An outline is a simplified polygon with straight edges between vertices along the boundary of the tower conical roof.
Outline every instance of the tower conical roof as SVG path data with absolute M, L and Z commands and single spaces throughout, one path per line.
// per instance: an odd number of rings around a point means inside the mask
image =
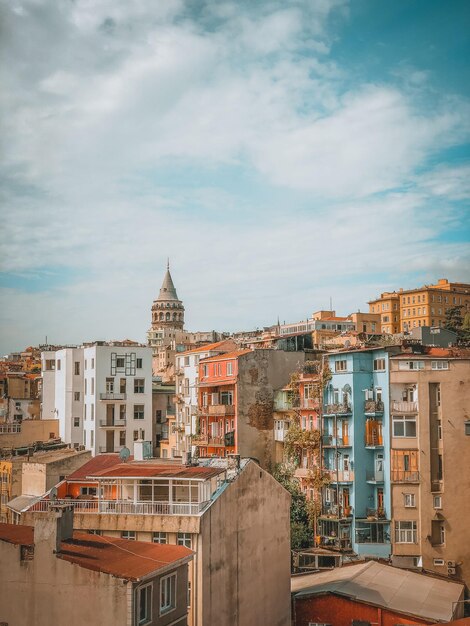
M 167 266 L 167 270 L 165 275 L 163 281 L 157 300 L 172 301 L 179 301 L 173 281 L 170 272 L 168 262 Z

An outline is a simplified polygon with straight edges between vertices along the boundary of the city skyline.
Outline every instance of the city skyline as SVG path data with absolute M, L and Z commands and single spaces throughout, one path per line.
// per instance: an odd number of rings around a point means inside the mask
M 440 278 L 467 282 L 470 274 L 468 211 L 470 170 L 468 156 L 469 122 L 468 30 L 470 11 L 465 2 L 374 3 L 345 1 L 233 3 L 197 2 L 76 2 L 61 7 L 19 0 L 2 9 L 5 24 L 2 109 L 4 144 L 0 173 L 3 187 L 1 353 L 41 343 L 79 343 L 86 340 L 132 338 L 143 342 L 150 323 L 150 309 L 160 287 L 169 255 L 174 283 L 186 309 L 186 328 L 193 330 L 237 331 L 308 318 L 315 309 L 328 308 L 331 298 L 338 315 L 368 310 L 367 302 L 385 291 L 434 283 Z

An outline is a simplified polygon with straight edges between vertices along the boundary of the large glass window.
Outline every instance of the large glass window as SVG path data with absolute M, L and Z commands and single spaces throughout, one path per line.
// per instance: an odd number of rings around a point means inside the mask
M 395 521 L 395 543 L 417 543 L 417 521 Z
M 170 612 L 176 608 L 176 590 L 177 574 L 173 573 L 165 577 L 160 580 L 160 615 Z M 139 622 L 139 626 L 146 623 L 148 622 Z
M 392 427 L 393 437 L 416 437 L 416 416 L 402 416 L 394 415 L 392 419 Z

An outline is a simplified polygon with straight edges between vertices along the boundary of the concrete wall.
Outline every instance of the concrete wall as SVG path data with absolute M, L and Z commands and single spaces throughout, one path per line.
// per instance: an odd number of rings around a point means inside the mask
M 36 441 L 48 441 L 52 433 L 54 439 L 59 436 L 59 421 L 56 419 L 38 420 L 24 420 L 21 425 L 21 433 L 15 433 L 0 434 L 0 448 L 16 448 L 26 446 Z
M 274 626 L 289 626 L 290 619 L 290 496 L 271 475 L 264 471 L 255 462 L 250 462 L 234 482 L 228 485 L 202 517 L 201 524 L 200 546 L 197 553 L 198 585 L 197 626 L 215 625 L 220 626 L 245 626 L 259 624 Z
M 27 495 L 42 495 L 59 482 L 63 476 L 67 476 L 79 468 L 91 458 L 91 451 L 83 451 L 77 452 L 71 451 L 69 456 L 64 458 L 59 458 L 55 461 L 41 462 L 39 454 L 37 461 L 24 462 L 22 468 L 22 494 Z
M 238 358 L 238 367 L 237 396 L 235 400 L 237 405 L 236 427 L 237 431 L 237 452 L 243 457 L 257 458 L 263 468 L 270 469 L 275 461 L 273 446 L 273 411 L 274 391 L 282 387 L 288 383 L 291 375 L 305 360 L 305 352 L 286 352 L 279 350 L 255 350 Z

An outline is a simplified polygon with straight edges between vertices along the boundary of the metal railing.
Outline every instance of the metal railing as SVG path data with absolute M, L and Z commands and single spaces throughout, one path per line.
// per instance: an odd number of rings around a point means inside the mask
M 106 514 L 123 514 L 146 515 L 196 515 L 203 511 L 209 503 L 208 501 L 197 503 L 144 502 L 134 502 L 114 500 L 76 500 L 67 498 L 54 501 L 43 499 L 31 506 L 28 510 L 30 512 L 49 512 L 51 505 L 59 504 L 73 506 L 75 513 Z
M 114 421 L 102 420 L 101 419 L 99 423 L 100 427 L 105 428 L 110 428 L 125 427 L 126 425 L 126 419 L 114 419 Z
M 366 471 L 366 481 L 369 482 L 383 482 L 384 480 L 384 472 L 382 471 Z
M 107 393 L 100 393 L 100 400 L 126 400 L 126 398 L 127 394 L 125 393 L 105 392 Z
M 403 470 L 392 469 L 391 474 L 391 481 L 401 483 L 401 482 L 406 483 L 416 483 L 420 482 L 420 476 L 419 471 L 415 471 Z
M 327 404 L 324 409 L 324 413 L 328 415 L 339 414 L 343 415 L 346 414 L 351 413 L 351 406 L 346 403 L 339 403 L 337 404 Z
M 331 482 L 354 482 L 354 470 L 346 470 L 324 469 L 325 473 L 327 473 L 329 477 Z
M 370 400 L 366 400 L 364 404 L 364 411 L 366 414 L 375 413 L 383 413 L 384 409 L 384 404 L 382 401 Z

